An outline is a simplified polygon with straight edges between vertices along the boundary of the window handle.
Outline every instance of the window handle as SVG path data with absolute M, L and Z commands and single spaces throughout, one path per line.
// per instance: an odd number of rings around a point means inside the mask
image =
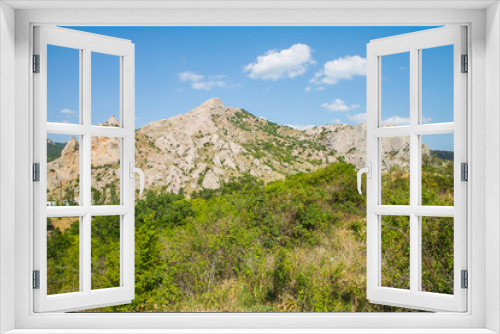
M 360 169 L 357 173 L 357 187 L 359 194 L 362 194 L 361 185 L 362 182 L 361 181 L 362 174 L 365 173 L 367 174 L 367 178 L 371 178 L 371 162 L 367 162 L 367 167 L 363 168 Z
M 144 172 L 140 169 L 134 166 L 134 162 L 133 161 L 129 163 L 129 175 L 131 179 L 134 179 L 135 175 L 134 176 L 135 173 L 139 174 L 140 180 L 140 190 L 139 194 L 142 194 L 144 189 L 144 178 L 145 180 Z

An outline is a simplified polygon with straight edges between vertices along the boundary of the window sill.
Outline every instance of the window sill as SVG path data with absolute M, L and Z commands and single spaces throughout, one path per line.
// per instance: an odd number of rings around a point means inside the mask
M 208 329 L 204 330 L 200 329 L 134 329 L 127 330 L 119 329 L 108 329 L 104 330 L 98 329 L 89 330 L 75 329 L 56 329 L 52 330 L 48 329 L 19 329 L 6 332 L 4 334 L 234 334 L 240 333 L 245 334 L 342 334 L 368 334 L 372 333 L 397 334 L 452 334 L 479 334 L 496 333 L 487 329 L 475 328 L 477 329 Z

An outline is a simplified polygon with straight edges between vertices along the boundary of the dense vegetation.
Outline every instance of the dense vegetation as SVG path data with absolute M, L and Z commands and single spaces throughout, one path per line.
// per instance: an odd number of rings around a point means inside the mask
M 339 162 L 313 172 L 289 176 L 284 180 L 266 184 L 249 175 L 225 184 L 218 190 L 206 190 L 193 194 L 191 198 L 164 192 L 148 194 L 136 203 L 136 298 L 129 304 L 90 311 L 133 312 L 348 312 L 406 311 L 402 309 L 370 304 L 366 297 L 366 215 L 365 198 L 356 192 L 356 171 L 353 165 Z M 422 223 L 423 255 L 423 290 L 453 294 L 453 218 L 425 218 Z M 78 221 L 65 230 L 50 228 L 48 241 L 49 294 L 78 290 Z M 409 288 L 409 226 L 407 217 L 384 216 L 382 220 L 382 285 Z M 99 217 L 93 219 L 92 236 L 92 288 L 112 287 L 119 285 L 119 237 L 117 217 Z M 449 205 L 453 188 L 452 173 L 453 163 L 430 156 L 423 165 L 423 195 L 430 204 Z M 409 198 L 408 172 L 394 169 L 383 175 L 384 194 L 387 204 L 395 204 L 403 198 Z

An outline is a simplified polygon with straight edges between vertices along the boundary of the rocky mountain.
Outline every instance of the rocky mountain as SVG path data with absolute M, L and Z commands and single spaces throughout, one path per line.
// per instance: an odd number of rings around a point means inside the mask
M 361 168 L 366 164 L 366 125 L 325 125 L 302 131 L 287 126 L 283 126 L 255 116 L 241 108 L 225 107 L 219 98 L 213 98 L 188 112 L 174 117 L 149 123 L 136 131 L 136 165 L 146 173 L 145 188 L 156 190 L 162 189 L 175 193 L 184 192 L 188 194 L 203 189 L 216 189 L 222 184 L 245 174 L 253 175 L 267 182 L 283 178 L 289 174 L 311 171 L 342 159 Z M 92 187 L 104 192 L 107 198 L 118 189 L 120 148 L 118 138 L 92 137 Z M 77 189 L 79 152 L 78 142 L 74 138 L 66 144 L 60 158 L 48 163 L 48 193 L 57 197 L 67 193 L 67 188 Z M 384 170 L 396 165 L 407 167 L 409 162 L 409 138 L 384 138 L 382 144 Z M 103 125 L 118 126 L 118 121 L 114 116 Z M 429 149 L 424 145 L 424 155 L 430 155 Z

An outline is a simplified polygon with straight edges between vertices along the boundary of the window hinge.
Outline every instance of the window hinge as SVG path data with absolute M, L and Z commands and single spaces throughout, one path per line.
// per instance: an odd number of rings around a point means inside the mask
M 463 289 L 467 289 L 468 287 L 468 271 L 466 270 L 461 270 L 461 288 Z
M 40 271 L 38 270 L 34 270 L 33 273 L 33 278 L 32 276 L 33 282 L 33 286 L 32 284 L 33 289 L 40 289 Z
M 461 163 L 461 181 L 468 181 L 468 164 L 466 163 Z
M 461 73 L 468 73 L 468 55 L 462 54 L 461 57 Z
M 36 54 L 34 54 L 33 57 L 33 73 L 40 73 L 40 55 Z
M 33 181 L 35 182 L 39 182 L 40 180 L 40 164 L 38 163 L 34 163 L 33 166 L 33 171 L 32 169 L 33 177 Z

